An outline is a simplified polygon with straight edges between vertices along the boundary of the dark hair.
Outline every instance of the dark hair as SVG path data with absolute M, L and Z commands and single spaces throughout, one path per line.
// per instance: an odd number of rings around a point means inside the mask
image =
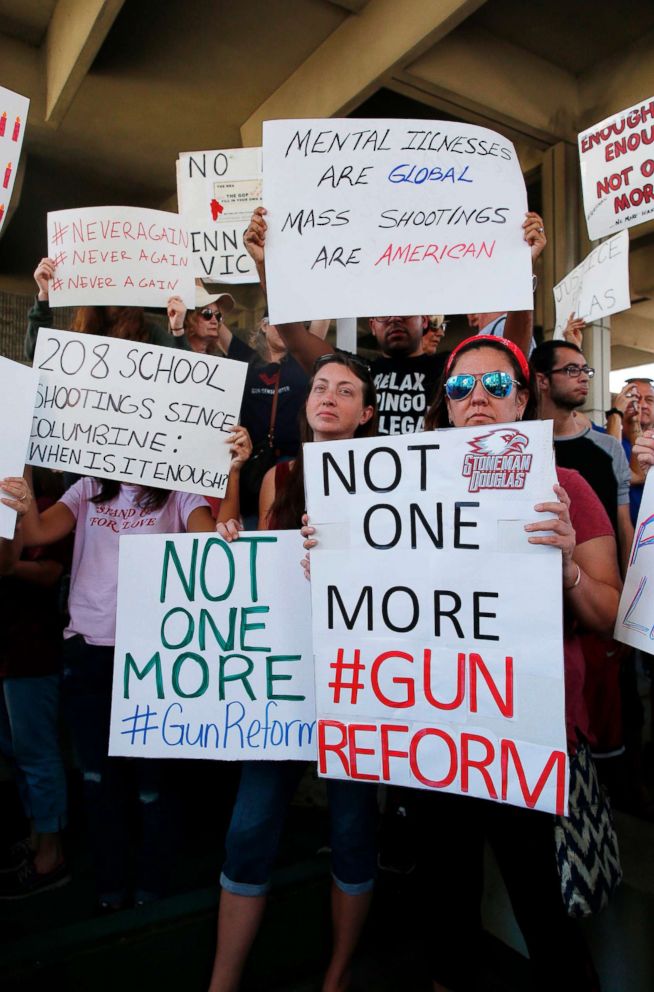
M 94 335 L 100 335 L 135 341 L 144 342 L 149 340 L 149 334 L 145 321 L 143 309 L 138 307 L 117 307 L 115 313 L 109 314 L 107 307 L 98 306 L 96 307 L 81 307 L 77 308 L 72 324 L 72 331 Z
M 308 384 L 306 398 L 298 417 L 299 421 L 301 446 L 290 469 L 285 485 L 277 491 L 267 519 L 275 529 L 294 529 L 300 527 L 302 516 L 305 510 L 304 473 L 302 444 L 314 441 L 314 434 L 306 418 L 306 399 L 310 394 L 317 371 L 327 364 L 339 364 L 350 370 L 363 384 L 363 407 L 373 407 L 373 416 L 364 424 L 358 425 L 354 433 L 353 437 L 368 437 L 376 435 L 378 423 L 377 410 L 377 396 L 369 367 L 355 356 L 342 352 L 334 352 L 317 360 Z
M 157 510 L 162 508 L 166 503 L 171 493 L 171 490 L 142 486 L 140 495 L 136 505 L 140 508 L 147 510 Z M 110 502 L 118 496 L 121 484 L 117 479 L 97 479 L 101 487 L 99 492 L 90 498 L 90 502 L 97 504 Z
M 639 383 L 646 383 L 654 388 L 654 380 L 650 378 L 646 377 L 631 377 L 626 380 L 626 384 Z
M 516 358 L 501 338 L 475 337 L 470 338 L 459 347 L 452 365 L 444 370 L 439 383 L 435 397 L 427 413 L 425 420 L 425 429 L 429 430 L 449 426 L 449 418 L 446 401 L 445 384 L 448 377 L 453 374 L 460 357 L 468 352 L 481 350 L 487 348 L 497 351 L 507 358 L 512 366 L 513 376 L 518 383 L 520 388 L 528 391 L 528 399 L 523 416 L 524 420 L 536 419 L 538 400 L 537 388 L 533 377 L 527 382 Z
M 532 370 L 536 373 L 549 374 L 555 366 L 556 360 L 556 353 L 559 348 L 565 348 L 574 351 L 584 357 L 583 350 L 574 343 L 559 339 L 550 339 L 539 344 L 533 351 L 530 356 L 530 363 Z

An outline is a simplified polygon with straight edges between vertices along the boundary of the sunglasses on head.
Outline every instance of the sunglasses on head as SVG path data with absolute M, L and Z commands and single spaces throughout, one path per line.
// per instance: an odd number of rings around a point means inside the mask
M 499 399 L 505 398 L 511 394 L 514 385 L 518 386 L 522 385 L 507 372 L 498 370 L 480 374 L 463 373 L 450 376 L 445 383 L 445 391 L 449 399 L 454 401 L 463 400 L 473 392 L 476 382 L 481 381 L 483 387 L 490 396 Z
M 371 367 L 366 361 L 353 354 L 337 352 L 330 352 L 320 356 L 315 360 L 313 368 L 313 373 L 323 366 L 330 363 L 336 363 L 344 365 L 351 364 L 363 370 L 367 375 L 371 375 Z
M 221 311 L 217 310 L 211 310 L 210 308 L 206 308 L 199 311 L 199 316 L 204 320 L 208 322 L 215 317 L 219 324 L 222 320 L 222 315 Z

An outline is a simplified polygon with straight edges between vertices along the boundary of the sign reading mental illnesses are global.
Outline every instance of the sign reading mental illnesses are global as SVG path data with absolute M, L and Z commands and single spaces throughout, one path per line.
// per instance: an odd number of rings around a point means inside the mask
M 616 639 L 650 654 L 654 652 L 654 470 L 650 470 L 646 479 L 632 545 L 628 568 L 625 578 L 614 633 Z
M 589 323 L 630 308 L 629 273 L 629 237 L 627 231 L 623 231 L 604 241 L 591 251 L 581 263 L 570 272 L 553 289 L 556 312 L 554 338 L 561 339 L 571 313 Z
M 126 756 L 239 760 L 315 759 L 315 712 L 310 615 L 310 590 L 299 563 L 303 553 L 299 531 L 246 533 L 230 544 L 211 534 L 129 536 L 121 538 L 113 696 L 109 754 Z
M 1 231 L 8 213 L 9 205 L 16 177 L 30 102 L 29 99 L 0 86 L 0 231 Z
M 38 379 L 33 369 L 0 356 L 0 423 L 2 423 L 2 442 L 0 446 L 0 478 L 23 475 Z M 0 502 L 0 537 L 13 538 L 15 529 L 16 512 Z
M 180 296 L 189 308 L 195 307 L 195 284 L 190 258 L 189 236 L 178 215 L 162 211 L 131 207 L 106 206 L 64 210 L 48 214 L 48 251 L 55 264 L 55 274 L 50 283 L 49 299 L 52 307 L 107 305 L 165 308 L 168 298 L 174 295 Z
M 654 217 L 654 98 L 649 98 L 592 126 L 578 135 L 578 140 L 584 207 L 590 240 L 595 240 L 642 223 Z
M 39 330 L 33 366 L 40 376 L 27 457 L 30 464 L 155 487 L 219 496 L 224 496 L 230 466 L 229 435 L 238 421 L 247 365 L 238 361 L 131 341 L 43 328 Z
M 535 520 L 534 503 L 551 499 L 554 481 L 551 421 L 306 445 L 304 450 L 308 513 L 319 543 L 311 553 L 312 613 L 316 676 L 318 769 L 322 776 L 442 790 L 558 813 L 566 810 L 568 773 L 566 747 L 560 553 L 550 547 L 529 544 L 523 524 Z
M 531 309 L 533 305 L 531 258 L 522 230 L 527 204 L 525 185 L 515 149 L 503 136 L 484 128 L 450 121 L 329 119 L 264 122 L 264 205 L 267 209 L 266 274 L 271 322 L 363 315 L 413 314 Z
M 229 283 L 251 283 L 259 281 L 253 261 L 243 246 L 243 236 L 255 208 L 261 205 L 262 187 L 261 148 L 236 149 L 181 153 L 177 162 L 177 190 L 179 211 L 189 231 L 194 275 L 205 280 Z

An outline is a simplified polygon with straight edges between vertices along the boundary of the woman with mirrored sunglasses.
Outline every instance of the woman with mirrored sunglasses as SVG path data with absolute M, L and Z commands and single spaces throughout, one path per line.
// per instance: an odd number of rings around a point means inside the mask
M 422 868 L 432 898 L 428 915 L 434 990 L 466 990 L 478 988 L 483 969 L 480 904 L 483 888 L 483 842 L 489 841 L 511 898 L 512 907 L 529 952 L 532 974 L 529 989 L 586 992 L 600 988 L 590 956 L 575 921 L 568 918 L 563 904 L 555 853 L 553 817 L 549 814 L 467 796 L 419 792 Z M 609 636 L 617 613 L 620 584 L 614 536 L 608 518 L 593 491 L 576 472 L 559 468 L 553 500 L 534 506 L 538 521 L 525 526 L 528 542 L 556 547 L 562 551 L 562 582 L 564 605 L 564 656 L 566 723 L 569 750 L 573 752 L 588 729 L 583 702 L 583 657 L 576 631 L 581 628 Z M 426 418 L 426 427 L 480 427 L 535 418 L 537 392 L 524 355 L 507 340 L 478 335 L 461 343 L 450 356 L 438 394 Z

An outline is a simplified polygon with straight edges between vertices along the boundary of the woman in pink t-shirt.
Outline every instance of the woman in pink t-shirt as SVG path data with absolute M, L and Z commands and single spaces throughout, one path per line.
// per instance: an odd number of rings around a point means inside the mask
M 34 503 L 23 518 L 24 545 L 50 545 L 75 531 L 69 599 L 69 623 L 64 633 L 64 701 L 84 785 L 84 795 L 94 859 L 99 906 L 102 911 L 120 909 L 128 903 L 130 889 L 137 905 L 161 896 L 170 858 L 162 785 L 163 761 L 108 757 L 115 632 L 120 534 L 146 534 L 214 531 L 216 525 L 204 496 L 82 477 L 54 505 L 39 515 Z M 233 461 L 228 492 L 238 491 L 238 475 L 252 448 L 247 431 L 239 426 L 230 437 Z M 130 873 L 131 809 L 137 796 L 140 826 L 135 869 Z M 219 519 L 234 514 L 231 502 L 226 498 Z M 6 480 L 9 486 L 19 480 Z

